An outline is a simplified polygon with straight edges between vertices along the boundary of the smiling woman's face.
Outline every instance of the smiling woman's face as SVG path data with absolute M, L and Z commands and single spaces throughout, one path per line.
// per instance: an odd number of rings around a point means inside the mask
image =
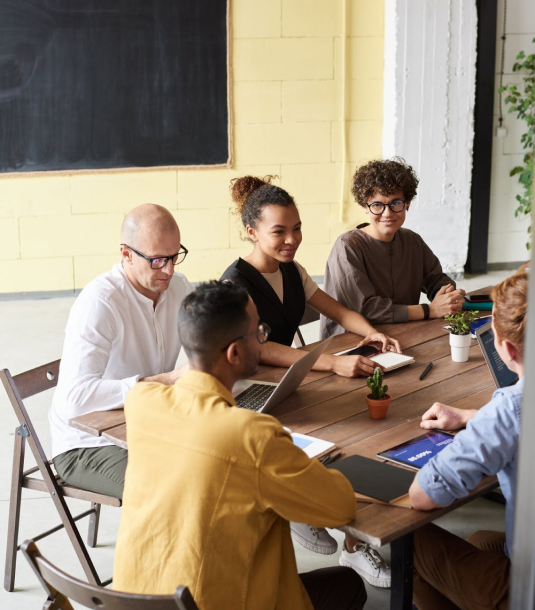
M 273 258 L 280 262 L 292 262 L 296 252 L 302 240 L 300 215 L 294 204 L 286 206 L 270 205 L 264 207 L 261 218 L 258 222 L 256 228 L 247 227 L 248 236 L 252 239 L 261 250 L 264 256 Z
M 365 211 L 368 215 L 368 220 L 370 224 L 366 231 L 370 235 L 376 239 L 387 242 L 392 241 L 397 231 L 404 223 L 406 217 L 406 213 L 411 203 L 407 203 L 403 211 L 396 213 L 386 206 L 381 216 L 371 213 L 369 208 L 365 206 Z M 368 200 L 368 204 L 377 203 L 389 204 L 396 200 L 405 200 L 404 192 L 400 190 L 392 194 L 387 196 L 377 193 Z

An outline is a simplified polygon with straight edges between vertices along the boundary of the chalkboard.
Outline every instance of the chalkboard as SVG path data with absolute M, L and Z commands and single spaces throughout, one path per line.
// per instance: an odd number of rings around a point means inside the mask
M 18 172 L 88 170 L 174 166 L 223 165 L 229 162 L 229 141 L 227 0 L 0 0 L 0 172 Z

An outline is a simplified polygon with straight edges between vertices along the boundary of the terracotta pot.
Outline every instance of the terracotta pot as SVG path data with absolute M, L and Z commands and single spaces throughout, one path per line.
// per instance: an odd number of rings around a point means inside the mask
M 457 362 L 466 362 L 469 357 L 469 351 L 471 344 L 471 337 L 469 333 L 465 335 L 455 335 L 450 332 L 450 341 L 452 361 Z
M 371 398 L 371 394 L 369 394 L 365 397 L 371 419 L 382 419 L 386 418 L 387 412 L 392 399 L 390 395 L 386 395 L 381 399 L 377 400 Z

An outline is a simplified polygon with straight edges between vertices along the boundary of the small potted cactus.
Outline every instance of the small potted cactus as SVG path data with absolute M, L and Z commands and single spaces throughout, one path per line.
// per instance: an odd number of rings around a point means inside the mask
M 376 367 L 372 376 L 367 378 L 367 385 L 372 392 L 366 396 L 366 401 L 369 411 L 370 417 L 373 419 L 385 419 L 392 397 L 387 394 L 388 386 L 383 384 L 383 375 L 382 370 L 378 367 Z
M 469 310 L 467 311 L 459 311 L 454 314 L 444 316 L 450 332 L 450 338 L 451 354 L 453 362 L 466 362 L 469 357 L 469 350 L 471 343 L 471 324 L 476 318 L 478 311 Z

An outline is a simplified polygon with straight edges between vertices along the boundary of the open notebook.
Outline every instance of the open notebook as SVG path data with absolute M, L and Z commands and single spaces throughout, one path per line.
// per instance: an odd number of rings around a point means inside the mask
M 410 356 L 393 352 L 382 352 L 378 351 L 374 348 L 375 352 L 370 355 L 369 354 L 371 346 L 366 345 L 359 348 L 353 348 L 338 353 L 335 355 L 361 355 L 366 357 L 383 367 L 386 372 L 396 369 L 409 364 L 414 363 L 414 358 Z

